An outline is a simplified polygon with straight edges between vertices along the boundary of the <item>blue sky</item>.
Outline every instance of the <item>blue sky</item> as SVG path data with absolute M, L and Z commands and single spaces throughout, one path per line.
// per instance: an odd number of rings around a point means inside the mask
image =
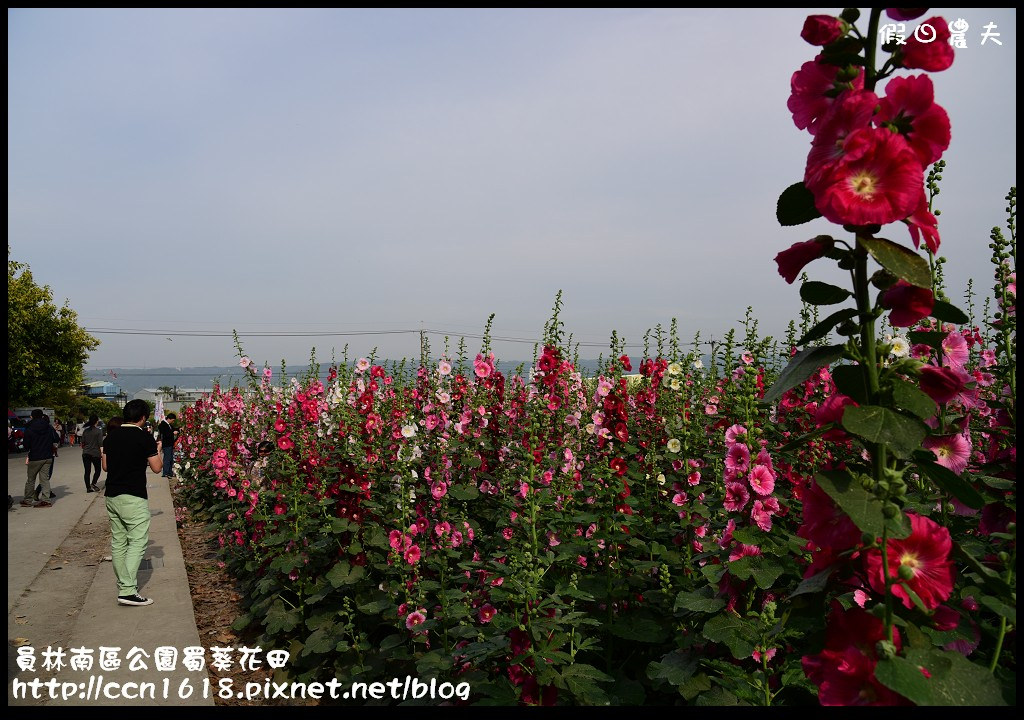
M 29 263 L 37 280 L 71 305 L 102 342 L 90 367 L 225 365 L 235 356 L 230 337 L 185 337 L 177 332 L 344 332 L 428 329 L 479 335 L 492 311 L 496 336 L 537 339 L 559 289 L 563 290 L 563 322 L 576 339 L 604 346 L 613 328 L 639 346 L 644 330 L 675 317 L 686 340 L 697 330 L 719 337 L 752 305 L 764 333 L 781 335 L 799 308 L 797 290 L 778 277 L 772 257 L 790 244 L 833 229 L 823 220 L 795 228 L 778 228 L 773 211 L 780 191 L 801 178 L 811 136 L 796 129 L 786 108 L 791 74 L 816 51 L 798 37 L 805 16 L 809 9 L 583 10 L 30 10 L 8 10 L 8 229 L 11 258 Z M 933 74 L 937 100 L 951 115 L 953 137 L 938 203 L 949 292 L 957 299 L 972 276 L 980 291 L 992 286 L 987 244 L 991 226 L 1003 224 L 1004 193 L 1016 182 L 1016 10 L 972 8 L 929 12 L 969 22 L 968 44 L 947 72 Z M 415 356 L 420 345 L 415 333 L 368 336 L 245 338 L 245 348 L 256 361 L 305 363 L 312 345 L 324 361 L 347 342 L 353 355 Z M 506 360 L 530 357 L 531 345 L 498 342 L 494 350 Z M 1003 46 L 979 45 L 983 24 L 996 23 Z M 842 280 L 824 264 L 809 269 L 816 279 Z M 156 335 L 109 335 L 100 328 L 152 330 Z M 909 244 L 906 228 L 894 224 L 885 234 Z M 436 356 L 443 337 L 430 337 Z

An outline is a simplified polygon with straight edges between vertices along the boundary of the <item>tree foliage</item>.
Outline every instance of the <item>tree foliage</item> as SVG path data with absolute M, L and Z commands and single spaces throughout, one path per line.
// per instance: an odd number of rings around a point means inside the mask
M 11 260 L 9 255 L 8 270 L 8 343 L 8 405 L 39 404 L 55 396 L 77 391 L 82 379 L 83 366 L 91 351 L 99 345 L 99 341 L 79 326 L 76 312 L 70 308 L 67 301 L 59 308 L 54 302 L 50 287 L 37 285 L 27 264 Z

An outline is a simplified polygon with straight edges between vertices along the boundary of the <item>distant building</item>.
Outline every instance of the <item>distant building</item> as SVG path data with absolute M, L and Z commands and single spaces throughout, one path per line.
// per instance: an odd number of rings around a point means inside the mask
M 123 400 L 125 396 L 120 386 L 110 382 L 102 381 L 95 381 L 82 384 L 79 388 L 80 393 L 89 398 L 106 400 L 114 403 L 118 403 Z
M 184 406 L 191 404 L 200 399 L 205 395 L 213 392 L 212 388 L 182 388 L 176 386 L 172 388 L 143 388 L 134 394 L 133 399 L 142 399 L 147 401 L 151 406 L 155 406 L 158 399 L 163 399 L 164 413 L 171 412 L 179 413 Z

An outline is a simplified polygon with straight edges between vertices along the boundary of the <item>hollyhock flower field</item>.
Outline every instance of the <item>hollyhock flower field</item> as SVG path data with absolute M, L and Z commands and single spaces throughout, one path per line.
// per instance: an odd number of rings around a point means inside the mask
M 953 49 L 911 45 L 877 50 L 878 9 L 861 32 L 859 12 L 814 16 L 795 30 L 818 54 L 794 72 L 788 106 L 798 130 L 808 130 L 808 158 L 793 160 L 798 181 L 780 196 L 778 219 L 787 228 L 824 215 L 838 235 L 798 238 L 776 258 L 781 284 L 798 282 L 805 311 L 783 341 L 760 337 L 752 316 L 708 356 L 681 343 L 675 331 L 651 333 L 644 353 L 630 356 L 615 337 L 596 371 L 585 374 L 560 320 L 560 295 L 531 363 L 512 373 L 500 370 L 486 332 L 479 352 L 423 349 L 417 361 L 383 362 L 367 356 L 290 378 L 256 365 L 238 348 L 248 384 L 217 389 L 182 412 L 176 463 L 183 497 L 217 529 L 221 554 L 244 591 L 246 610 L 234 627 L 255 633 L 263 646 L 291 649 L 290 680 L 374 681 L 407 675 L 471 683 L 470 704 L 495 705 L 931 705 L 1015 704 L 1016 668 L 1015 189 L 1007 196 L 1009 237 L 993 229 L 994 292 L 981 318 L 954 307 L 943 288 L 934 197 L 951 128 L 927 75 L 953 63 Z M 805 274 L 826 261 L 849 271 L 849 289 L 814 281 Z M 882 226 L 907 224 L 902 243 L 879 237 Z

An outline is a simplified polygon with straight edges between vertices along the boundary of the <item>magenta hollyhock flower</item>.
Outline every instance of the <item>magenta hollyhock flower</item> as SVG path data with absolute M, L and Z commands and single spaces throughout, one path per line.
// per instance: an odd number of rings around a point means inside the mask
M 293 440 L 287 434 L 278 438 L 277 443 L 279 448 L 283 450 L 288 450 L 293 449 L 295 445 Z
M 478 616 L 481 623 L 487 624 L 493 619 L 497 612 L 493 605 L 486 603 L 479 610 Z
M 897 283 L 890 287 L 882 294 L 880 303 L 883 308 L 890 310 L 889 321 L 893 327 L 910 327 L 929 315 L 932 311 L 934 306 L 934 296 L 930 289 L 914 286 L 901 279 Z
M 886 93 L 879 103 L 879 110 L 876 122 L 880 125 L 887 124 L 905 137 L 923 165 L 927 166 L 937 161 L 949 146 L 951 137 L 950 120 L 945 110 L 934 102 L 934 88 L 931 78 L 925 75 L 892 78 L 886 86 Z
M 768 532 L 772 529 L 772 513 L 767 510 L 761 500 L 756 500 L 753 504 L 750 517 L 753 522 L 763 531 Z
M 425 610 L 420 609 L 409 613 L 405 622 L 407 629 L 412 630 L 425 622 L 426 620 Z
M 474 360 L 474 371 L 477 377 L 483 379 L 489 377 L 492 371 L 491 366 L 486 361 L 480 360 Z
M 857 406 L 857 403 L 851 398 L 840 393 L 836 393 L 825 400 L 820 404 L 815 412 L 814 421 L 818 428 L 830 423 L 840 424 L 846 407 L 850 405 Z
M 938 222 L 936 216 L 930 212 L 927 198 L 922 188 L 919 205 L 914 213 L 903 220 L 908 226 L 915 248 L 919 248 L 923 238 L 927 248 L 933 255 L 937 254 L 941 241 L 938 229 Z
M 745 440 L 746 435 L 748 431 L 743 425 L 735 424 L 726 429 L 725 435 L 725 441 L 728 446 Z
M 827 15 L 810 15 L 806 19 L 800 36 L 811 45 L 820 46 L 828 45 L 841 37 L 845 34 L 845 23 L 839 18 Z
M 828 494 L 812 481 L 803 494 L 803 523 L 797 531 L 797 535 L 808 540 L 823 548 L 829 548 L 840 551 L 853 546 L 860 541 L 861 533 L 851 519 L 836 505 Z
M 672 504 L 679 506 L 684 506 L 687 501 L 687 496 L 685 492 L 676 492 L 672 499 Z
M 791 111 L 795 125 L 800 129 L 806 129 L 814 136 L 822 119 L 828 112 L 834 101 L 831 96 L 837 88 L 854 89 L 863 89 L 863 71 L 850 83 L 836 83 L 839 67 L 820 62 L 816 59 L 804 63 L 799 70 L 794 73 L 791 79 L 791 94 L 787 102 L 787 108 Z
M 729 561 L 734 561 L 744 557 L 750 557 L 763 555 L 759 547 L 740 543 L 734 547 L 729 556 Z
M 843 144 L 844 156 L 814 178 L 808 188 L 814 196 L 816 208 L 831 222 L 858 226 L 878 224 L 882 225 L 901 220 L 911 215 L 916 210 L 924 178 L 924 170 L 916 155 L 903 137 L 881 128 L 865 128 L 851 133 Z
M 956 368 L 946 367 L 941 368 L 930 365 L 926 365 L 920 369 L 920 388 L 940 405 L 948 403 L 957 397 L 966 387 L 966 382 L 972 378 L 965 372 Z
M 969 350 L 967 342 L 961 333 L 954 331 L 950 331 L 944 339 L 942 343 L 942 359 L 943 365 L 959 369 L 963 369 L 969 359 Z
M 927 12 L 928 8 L 886 8 L 885 11 L 887 16 L 891 19 L 898 21 L 908 21 L 920 17 Z
M 740 512 L 750 499 L 750 495 L 746 487 L 740 483 L 727 483 L 723 505 L 725 509 L 731 512 Z
M 914 604 L 904 587 L 904 583 L 915 592 L 927 609 L 932 610 L 948 598 L 952 592 L 954 581 L 953 565 L 949 557 L 952 549 L 952 543 L 949 531 L 928 518 L 908 512 L 913 531 L 909 537 L 900 540 L 890 539 L 887 544 L 888 566 L 891 579 L 896 581 L 891 586 L 893 595 L 900 598 L 906 608 L 912 609 Z M 865 563 L 869 583 L 874 590 L 884 595 L 885 589 L 882 558 L 880 549 L 874 548 L 867 551 Z M 908 575 L 910 579 L 904 579 L 902 575 Z
M 750 467 L 750 451 L 746 444 L 742 443 L 735 443 L 729 447 L 725 460 L 725 467 L 733 475 L 744 472 Z
M 418 545 L 413 544 L 405 551 L 404 558 L 407 563 L 414 566 L 421 558 L 421 551 Z
M 955 54 L 954 49 L 949 41 L 951 35 L 947 22 L 941 16 L 936 16 L 920 23 L 918 29 L 923 37 L 919 40 L 916 32 L 907 37 L 905 45 L 900 46 L 895 56 L 897 64 L 908 69 L 920 69 L 931 72 L 943 71 L 952 65 Z
M 748 481 L 754 492 L 761 496 L 765 496 L 769 495 L 773 492 L 775 485 L 775 474 L 767 467 L 763 465 L 755 465 L 748 475 Z
M 872 119 L 879 104 L 879 100 L 876 94 L 869 91 L 856 90 L 845 92 L 837 98 L 829 111 L 821 122 L 806 161 L 804 181 L 809 188 L 824 175 L 828 170 L 845 156 L 845 140 L 852 132 L 870 127 Z
M 959 475 L 966 469 L 971 456 L 972 446 L 970 439 L 961 434 L 926 438 L 923 442 L 923 447 L 930 450 L 935 454 L 937 463 Z

